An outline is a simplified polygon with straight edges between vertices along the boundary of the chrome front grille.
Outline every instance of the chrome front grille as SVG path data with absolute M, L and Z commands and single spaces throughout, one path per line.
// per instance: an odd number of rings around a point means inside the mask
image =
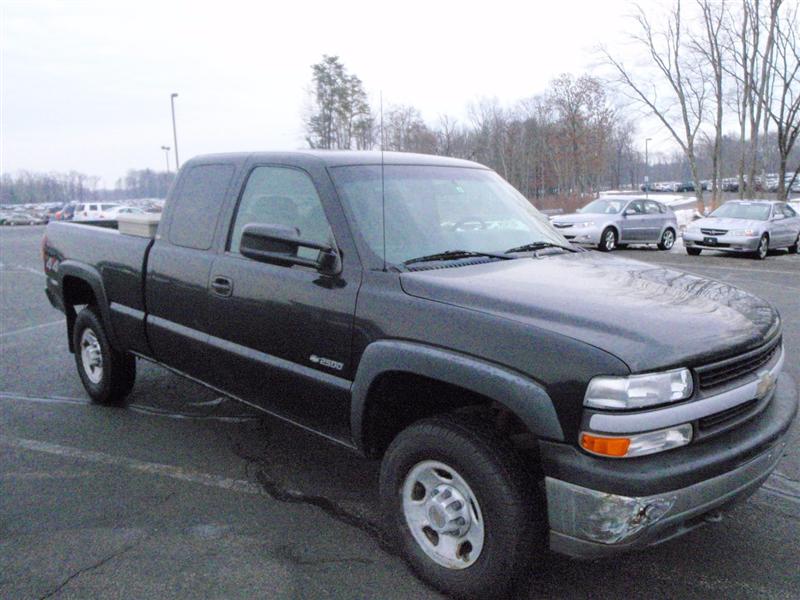
M 573 226 L 573 224 L 569 223 L 553 223 L 553 226 L 557 228 L 563 229 L 564 228 L 568 228 Z
M 715 387 L 755 372 L 771 361 L 781 347 L 781 337 L 755 350 L 727 359 L 695 368 L 698 378 L 699 389 L 706 389 Z
M 701 232 L 705 235 L 718 236 L 724 235 L 729 232 L 727 231 L 729 230 L 715 229 L 705 228 L 701 228 Z

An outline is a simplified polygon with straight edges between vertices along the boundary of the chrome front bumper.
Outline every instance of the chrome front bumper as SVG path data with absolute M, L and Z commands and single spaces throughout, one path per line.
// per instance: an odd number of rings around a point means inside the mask
M 713 236 L 707 236 L 701 233 L 692 233 L 684 231 L 683 236 L 684 247 L 735 252 L 755 252 L 758 246 L 761 237 L 735 236 L 731 235 Z M 705 237 L 716 237 L 717 243 L 712 245 L 703 243 Z
M 678 449 L 633 459 L 597 459 L 585 455 L 556 452 L 552 461 L 546 461 L 545 480 L 551 547 L 554 551 L 581 558 L 597 557 L 657 544 L 682 534 L 718 516 L 719 510 L 753 493 L 774 470 L 786 445 L 787 433 L 797 411 L 797 389 L 791 377 L 781 373 L 785 354 L 782 348 L 763 370 L 747 378 L 743 384 L 696 401 L 639 413 L 597 414 L 584 415 L 584 427 L 610 433 L 627 433 L 657 429 L 681 423 L 692 423 L 696 430 L 695 442 Z M 751 408 L 722 426 L 714 426 L 703 435 L 699 428 L 703 418 L 729 411 L 741 405 Z M 560 479 L 565 475 L 573 481 Z
M 595 226 L 578 228 L 574 227 L 561 228 L 557 228 L 558 231 L 573 243 L 582 244 L 588 244 L 595 245 L 599 244 L 601 240 L 602 229 L 600 229 Z
M 719 510 L 748 497 L 764 482 L 778 464 L 787 442 L 783 440 L 745 464 L 729 472 L 684 488 L 644 497 L 629 497 L 600 492 L 548 477 L 545 481 L 550 525 L 550 546 L 553 551 L 580 558 L 596 558 L 661 543 L 687 532 L 711 520 L 719 520 Z

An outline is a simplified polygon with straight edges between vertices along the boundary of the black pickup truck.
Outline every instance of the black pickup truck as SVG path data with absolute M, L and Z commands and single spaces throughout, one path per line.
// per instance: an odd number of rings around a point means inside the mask
M 781 369 L 784 360 L 780 316 L 769 303 L 733 287 L 687 274 L 574 247 L 526 200 L 494 172 L 471 162 L 408 153 L 304 152 L 209 155 L 193 159 L 181 169 L 153 239 L 84 224 L 50 223 L 42 245 L 48 299 L 66 315 L 71 350 L 87 393 L 98 403 L 120 403 L 134 386 L 136 358 L 148 360 L 382 462 L 379 486 L 387 521 L 411 565 L 427 582 L 461 597 L 500 596 L 540 562 L 545 548 L 577 557 L 597 557 L 663 542 L 717 517 L 722 510 L 753 492 L 777 466 L 797 407 L 796 385 Z

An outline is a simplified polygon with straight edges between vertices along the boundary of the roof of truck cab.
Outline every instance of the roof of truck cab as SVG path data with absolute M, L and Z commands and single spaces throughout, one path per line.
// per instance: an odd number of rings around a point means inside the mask
M 297 151 L 253 152 L 209 154 L 197 156 L 191 159 L 187 164 L 229 163 L 236 164 L 247 162 L 278 162 L 290 164 L 306 163 L 316 160 L 329 167 L 353 165 L 380 165 L 382 161 L 386 165 L 403 165 L 448 166 L 487 169 L 487 167 L 471 161 L 441 156 L 400 152 L 325 150 L 301 150 Z

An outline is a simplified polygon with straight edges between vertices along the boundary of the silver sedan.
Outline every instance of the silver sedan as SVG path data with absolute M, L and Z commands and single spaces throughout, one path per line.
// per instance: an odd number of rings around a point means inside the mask
M 673 247 L 678 229 L 677 220 L 673 211 L 662 203 L 654 200 L 625 196 L 603 196 L 584 207 L 576 213 L 551 217 L 552 225 L 573 243 L 594 245 L 603 251 L 611 251 L 618 247 L 624 247 L 630 244 L 657 244 L 660 249 L 668 250 Z
M 725 203 L 707 217 L 696 221 L 687 227 L 683 235 L 683 240 L 687 253 L 691 255 L 699 255 L 703 249 L 737 253 L 748 253 L 758 259 L 765 259 L 769 249 L 786 248 L 793 253 L 800 251 L 800 215 L 784 201 L 730 201 Z

